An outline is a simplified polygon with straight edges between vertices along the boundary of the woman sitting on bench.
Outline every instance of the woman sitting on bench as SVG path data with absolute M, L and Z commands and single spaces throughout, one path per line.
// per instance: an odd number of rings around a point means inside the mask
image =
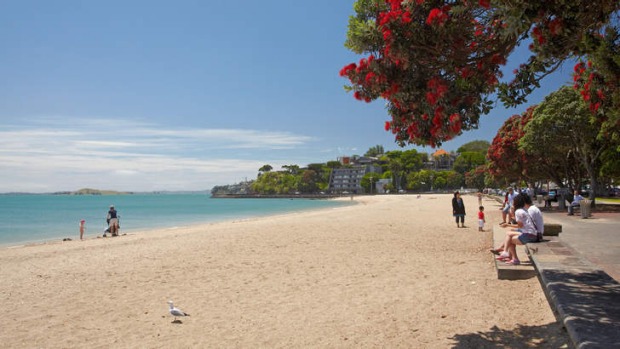
M 524 245 L 530 242 L 537 242 L 537 230 L 533 218 L 525 209 L 527 200 L 525 199 L 526 194 L 519 194 L 514 199 L 514 205 L 517 224 L 517 229 L 512 229 L 506 233 L 506 239 L 503 245 L 505 250 L 496 258 L 499 260 L 504 261 L 508 264 L 515 265 L 521 264 L 516 252 L 516 245 Z

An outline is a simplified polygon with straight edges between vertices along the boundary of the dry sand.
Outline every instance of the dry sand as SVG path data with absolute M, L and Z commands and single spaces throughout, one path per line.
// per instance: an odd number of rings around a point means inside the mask
M 464 196 L 468 214 L 465 229 L 458 229 L 451 216 L 451 195 L 355 197 L 358 205 L 240 221 L 146 232 L 115 238 L 51 243 L 0 249 L 0 294 L 3 306 L 0 321 L 0 347 L 49 348 L 484 348 L 556 348 L 564 346 L 568 338 L 555 319 L 537 279 L 514 281 L 498 280 L 491 255 L 487 250 L 491 245 L 490 226 L 499 221 L 499 205 L 486 198 L 487 232 L 477 232 L 477 197 Z M 192 316 L 173 323 L 166 304 L 169 299 Z

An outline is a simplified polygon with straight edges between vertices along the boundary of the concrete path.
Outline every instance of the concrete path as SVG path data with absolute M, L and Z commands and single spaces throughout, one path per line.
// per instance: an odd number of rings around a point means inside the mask
M 543 211 L 545 223 L 562 224 L 562 233 L 557 237 L 546 237 L 543 243 L 528 244 L 526 250 L 548 299 L 558 318 L 564 325 L 575 348 L 620 348 L 620 212 L 594 212 L 591 217 L 584 219 L 579 215 L 567 216 L 567 212 L 554 207 Z M 522 275 L 528 270 L 514 270 Z M 501 276 L 500 270 L 503 266 L 498 265 L 498 276 Z M 499 237 L 494 228 L 494 239 Z
M 529 254 L 548 299 L 559 319 L 564 325 L 575 348 L 620 348 L 620 213 L 595 212 L 590 218 L 584 219 L 579 215 L 567 216 L 566 212 L 551 209 L 544 212 L 545 223 L 557 223 L 562 225 L 562 232 L 558 238 L 554 237 L 543 243 L 528 245 Z
M 562 225 L 562 232 L 560 236 L 561 241 L 568 245 L 576 251 L 583 257 L 604 271 L 618 282 L 620 282 L 620 213 L 605 213 L 595 212 L 590 218 L 584 219 L 577 215 L 573 216 L 567 216 L 566 213 L 555 209 L 543 212 L 545 223 L 557 223 Z

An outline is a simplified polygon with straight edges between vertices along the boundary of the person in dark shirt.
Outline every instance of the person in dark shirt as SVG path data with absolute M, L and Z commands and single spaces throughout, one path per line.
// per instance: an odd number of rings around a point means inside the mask
M 111 205 L 107 215 L 107 219 L 106 219 L 108 224 L 109 230 L 112 236 L 118 236 L 119 226 L 118 218 L 118 214 L 116 210 L 115 209 L 114 205 Z
M 465 208 L 464 203 L 458 191 L 457 190 L 454 194 L 454 198 L 452 200 L 453 215 L 455 218 L 458 227 L 462 227 L 465 228 L 464 222 L 464 218 L 466 214 L 465 212 Z M 460 226 L 459 225 L 459 219 L 461 224 Z

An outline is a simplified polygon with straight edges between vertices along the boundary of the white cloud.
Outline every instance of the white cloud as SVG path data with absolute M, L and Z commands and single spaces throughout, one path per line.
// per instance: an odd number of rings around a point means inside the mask
M 110 120 L 73 120 L 69 122 L 60 122 L 55 119 L 41 119 L 22 126 L 0 126 L 0 192 L 19 191 L 37 192 L 44 191 L 73 190 L 85 187 L 131 191 L 208 189 L 214 185 L 229 184 L 246 178 L 255 178 L 258 168 L 267 163 L 277 168 L 296 161 L 269 157 L 275 151 L 305 146 L 315 139 L 311 137 L 283 132 L 266 132 L 254 130 L 230 129 L 167 129 L 163 126 L 132 122 L 112 132 L 104 129 L 103 124 L 110 125 Z M 243 159 L 237 154 L 243 149 L 244 155 Z

